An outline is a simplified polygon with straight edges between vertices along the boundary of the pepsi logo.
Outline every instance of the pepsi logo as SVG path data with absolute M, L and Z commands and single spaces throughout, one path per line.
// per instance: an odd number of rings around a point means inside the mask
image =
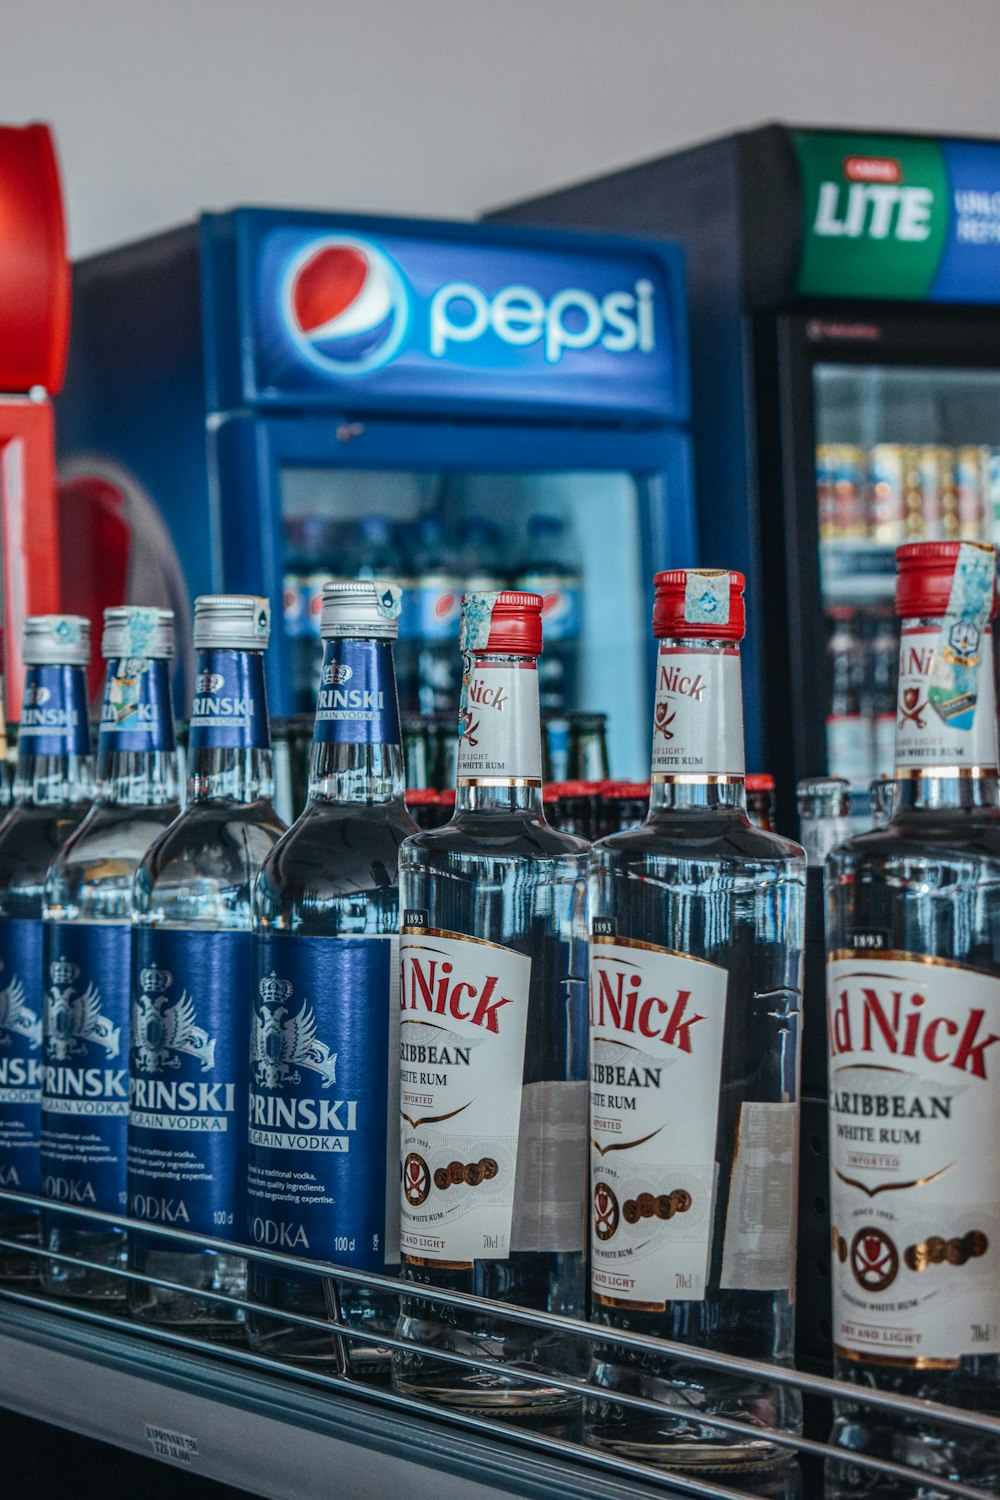
M 351 375 L 378 369 L 393 358 L 401 346 L 408 322 L 409 300 L 402 274 L 390 257 L 367 241 L 339 234 L 312 241 L 290 262 L 283 286 L 283 309 L 286 326 L 302 353 L 328 373 Z
M 434 609 L 436 616 L 442 619 L 450 618 L 454 613 L 459 597 L 453 593 L 444 593 L 439 596 L 435 602 Z

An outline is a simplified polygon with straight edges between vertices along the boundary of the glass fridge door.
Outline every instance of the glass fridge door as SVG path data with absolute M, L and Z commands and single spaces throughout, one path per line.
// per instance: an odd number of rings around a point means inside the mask
M 911 540 L 1000 540 L 1000 370 L 826 362 L 813 365 L 813 391 L 816 431 L 816 490 L 818 510 L 821 590 L 826 621 L 827 677 L 826 749 L 828 773 L 846 777 L 861 800 L 873 778 L 892 774 L 896 692 L 897 644 L 893 604 L 896 546 Z

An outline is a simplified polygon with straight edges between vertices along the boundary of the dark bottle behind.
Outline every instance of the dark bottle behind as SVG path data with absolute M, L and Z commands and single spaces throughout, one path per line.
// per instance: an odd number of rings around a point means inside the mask
M 417 829 L 403 802 L 403 759 L 392 657 L 401 591 L 389 582 L 327 583 L 323 611 L 324 663 L 318 700 L 307 808 L 265 859 L 255 890 L 251 1105 L 248 1190 L 251 1241 L 280 1251 L 379 1273 L 398 1268 L 399 1165 L 398 1062 L 399 1007 L 398 846 Z M 250 1295 L 276 1311 L 250 1315 L 250 1341 L 264 1354 L 314 1363 L 335 1363 L 333 1335 L 282 1319 L 282 1310 L 323 1317 L 332 1306 L 333 1285 L 251 1261 Z M 351 1323 L 392 1335 L 399 1300 L 340 1283 L 340 1311 Z M 388 1348 L 357 1342 L 351 1349 L 351 1369 L 358 1375 L 389 1375 Z
M 539 663 L 540 706 L 543 714 L 564 715 L 576 705 L 578 692 L 580 641 L 582 630 L 582 579 L 577 551 L 570 527 L 557 515 L 540 514 L 529 518 L 526 554 L 515 581 L 517 588 L 538 593 L 543 599 L 543 621 L 546 649 Z M 560 779 L 572 779 L 584 774 L 568 768 Z
M 92 800 L 94 789 L 85 673 L 90 657 L 90 622 L 71 615 L 30 616 L 24 627 L 25 684 L 13 794 L 14 805 L 0 826 L 0 1184 L 18 1192 L 41 1194 L 40 1156 L 42 1057 L 42 1023 L 44 1004 L 42 921 L 44 882 L 51 860 L 82 819 Z M 5 1237 L 37 1243 L 40 1216 L 33 1211 L 4 1207 L 0 1209 L 0 1225 Z M 32 1278 L 37 1272 L 37 1260 L 17 1251 L 0 1251 L 0 1279 Z
M 245 1198 L 251 995 L 251 891 L 262 861 L 284 830 L 271 805 L 273 785 L 263 663 L 270 630 L 270 604 L 257 596 L 209 595 L 195 601 L 194 643 L 199 655 L 190 731 L 188 798 L 184 811 L 149 848 L 136 873 L 133 910 L 128 1197 L 130 1217 L 234 1242 L 233 1252 L 192 1249 L 135 1230 L 129 1234 L 129 1269 L 182 1284 L 186 1292 L 130 1282 L 128 1304 L 133 1318 L 191 1328 L 206 1337 L 235 1338 L 242 1332 L 242 1311 L 215 1301 L 210 1292 L 241 1296 L 246 1287 Z
M 827 650 L 829 694 L 826 730 L 827 768 L 830 775 L 847 779 L 853 788 L 866 787 L 871 775 L 872 755 L 871 728 L 864 704 L 865 680 L 865 648 L 856 613 L 852 609 L 839 607 L 829 611 L 831 627 Z
M 566 779 L 598 783 L 607 780 L 610 774 L 606 738 L 606 715 L 592 712 L 574 712 L 569 714 L 568 769 Z
M 178 813 L 178 786 L 169 675 L 173 652 L 173 613 L 167 610 L 120 607 L 105 610 L 102 650 L 107 670 L 99 738 L 96 801 L 54 859 L 45 882 L 42 1162 L 43 1193 L 55 1201 L 121 1215 L 127 1211 L 126 1175 L 132 890 L 135 869 L 152 841 Z M 126 1282 L 112 1272 L 125 1266 L 125 1232 L 52 1212 L 42 1215 L 43 1241 L 50 1250 L 71 1254 L 108 1266 L 108 1273 L 61 1261 L 45 1261 L 41 1275 L 46 1292 L 78 1299 L 125 1302 Z
M 1000 1414 L 1000 1154 L 1000 858 L 995 697 L 990 620 L 996 609 L 994 548 L 954 542 L 907 545 L 899 549 L 896 609 L 901 625 L 894 806 L 889 824 L 837 847 L 827 863 L 827 960 L 835 1369 L 843 1380 L 989 1413 Z M 1000 1444 L 865 1407 L 844 1400 L 838 1407 L 833 1439 L 839 1446 L 927 1469 L 927 1473 L 1000 1493 Z M 847 1455 L 827 1468 L 829 1500 L 909 1500 L 913 1486 L 863 1472 Z M 922 1494 L 938 1494 L 931 1478 Z
M 775 833 L 775 780 L 769 773 L 750 773 L 745 779 L 746 808 L 749 821 L 756 827 L 765 832 Z
M 790 1365 L 794 1331 L 794 1270 L 804 858 L 797 845 L 752 827 L 744 809 L 744 756 L 739 644 L 744 632 L 743 575 L 690 570 L 657 574 L 654 628 L 658 639 L 650 809 L 643 827 L 596 843 L 591 861 L 591 1317 L 608 1329 L 625 1328 L 727 1353 Z M 766 1428 L 796 1429 L 801 1417 L 795 1393 L 761 1379 L 633 1353 L 609 1340 L 598 1347 L 592 1379 L 607 1388 L 607 1399 L 588 1401 L 587 1436 L 592 1444 L 666 1466 L 754 1471 L 781 1458 Z M 699 1421 L 700 1414 L 733 1416 L 761 1431 L 759 1439 L 732 1436 Z M 659 1400 L 670 1408 L 673 1421 L 626 1409 L 615 1399 L 618 1392 Z
M 537 657 L 541 647 L 540 597 L 502 592 L 467 595 L 463 607 L 464 674 L 455 814 L 449 825 L 408 838 L 401 851 L 401 1086 L 403 1186 L 401 1244 L 405 1279 L 553 1312 L 579 1315 L 585 1301 L 586 1085 L 585 888 L 587 844 L 550 828 L 542 813 Z M 575 1419 L 579 1402 L 556 1387 L 528 1385 L 519 1372 L 577 1371 L 576 1346 L 554 1334 L 403 1295 L 399 1337 L 485 1360 L 489 1368 L 482 1374 L 421 1353 L 398 1351 L 393 1360 L 393 1382 L 402 1392 L 463 1409 L 563 1428 Z
M 415 580 L 415 614 L 417 645 L 417 695 L 419 711 L 428 718 L 439 712 L 455 713 L 459 700 L 460 666 L 457 645 L 462 593 L 462 580 L 450 548 L 444 524 L 436 515 L 425 515 L 416 523 L 411 567 Z

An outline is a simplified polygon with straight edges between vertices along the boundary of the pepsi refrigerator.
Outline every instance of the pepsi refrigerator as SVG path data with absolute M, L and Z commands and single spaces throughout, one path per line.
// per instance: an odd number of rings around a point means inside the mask
M 907 540 L 1000 539 L 1000 142 L 797 128 L 774 124 L 728 136 L 499 211 L 489 220 L 669 236 L 685 249 L 689 288 L 700 554 L 705 565 L 736 566 L 748 575 L 747 697 L 760 708 L 749 724 L 749 760 L 777 775 L 779 827 L 795 830 L 795 782 L 828 771 L 849 777 L 859 818 L 866 821 L 870 779 L 893 770 L 896 652 L 892 609 L 895 547 Z
M 469 581 L 534 580 L 546 595 L 547 630 L 554 661 L 571 637 L 578 664 L 567 708 L 607 712 L 612 773 L 622 777 L 646 777 L 653 674 L 649 619 L 654 569 L 696 562 L 689 414 L 688 350 L 681 252 L 650 240 L 240 207 L 80 262 L 75 266 L 72 356 L 58 416 L 62 475 L 67 484 L 116 488 L 138 518 L 130 544 L 147 562 L 130 570 L 151 598 L 185 611 L 190 595 L 221 590 L 260 592 L 283 604 L 267 660 L 271 711 L 286 716 L 307 707 L 301 643 L 318 635 L 317 579 L 366 565 L 409 582 L 400 655 L 437 630 L 445 652 L 455 656 L 461 587 Z M 494 556 L 455 558 L 440 538 L 489 536 Z M 414 562 L 407 538 L 425 549 Z

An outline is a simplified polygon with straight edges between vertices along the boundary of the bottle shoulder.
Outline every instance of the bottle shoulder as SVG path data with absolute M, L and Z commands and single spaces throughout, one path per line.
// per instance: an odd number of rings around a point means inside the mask
M 21 888 L 41 889 L 53 858 L 85 817 L 89 805 L 81 803 L 44 805 L 21 805 L 10 809 L 0 824 L 0 891 Z
M 403 841 L 419 830 L 401 800 L 389 803 L 355 804 L 311 803 L 273 846 L 262 863 L 255 906 L 262 913 L 276 914 L 282 907 L 301 903 L 313 909 L 348 896 L 362 899 L 366 893 L 380 893 L 398 886 L 399 851 Z
M 252 880 L 269 852 L 286 830 L 269 801 L 241 803 L 220 798 L 189 804 L 154 840 L 139 863 L 145 881 L 153 885 L 163 878 L 172 884 L 193 874 L 204 874 L 215 880 L 230 878 L 238 882 Z
M 898 861 L 919 861 L 945 865 L 956 861 L 966 865 L 971 860 L 1000 862 L 1000 808 L 907 809 L 885 827 L 857 835 L 837 846 L 827 858 L 827 873 L 836 873 L 862 866 L 875 866 Z
M 452 857 L 466 861 L 470 859 L 550 862 L 576 858 L 585 862 L 592 848 L 587 840 L 555 829 L 541 816 L 527 812 L 465 810 L 457 812 L 449 823 L 438 828 L 420 831 L 406 840 L 401 856 L 404 864 L 411 865 L 425 859 L 445 861 Z
M 95 803 L 57 852 L 50 867 L 50 877 L 82 871 L 95 864 L 121 866 L 129 863 L 134 868 L 150 845 L 179 815 L 179 804 L 175 801 L 154 806 L 130 806 L 101 802 Z
M 800 845 L 782 836 L 766 832 L 751 824 L 742 811 L 734 808 L 665 810 L 656 811 L 638 828 L 607 836 L 593 845 L 595 866 L 630 865 L 648 860 L 691 861 L 703 865 L 714 860 L 726 865 L 773 865 L 785 868 L 790 876 L 805 880 L 805 854 Z

